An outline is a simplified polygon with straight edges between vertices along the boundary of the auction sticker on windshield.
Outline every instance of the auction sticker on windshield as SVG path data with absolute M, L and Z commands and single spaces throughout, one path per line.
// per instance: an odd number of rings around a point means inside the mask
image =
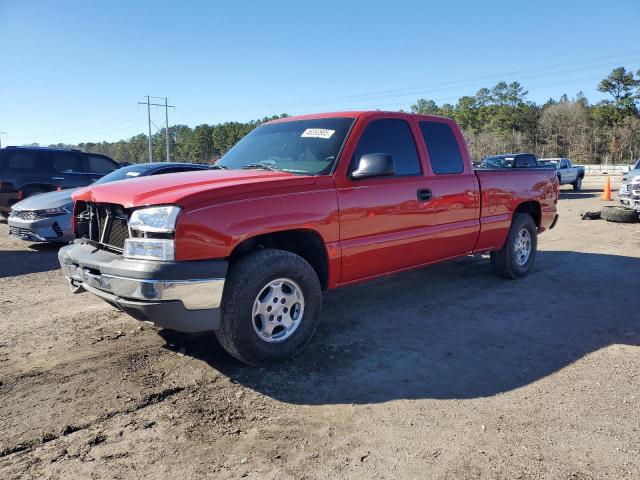
M 307 128 L 301 135 L 301 137 L 305 138 L 318 138 L 329 139 L 335 132 L 335 130 L 326 129 L 318 128 Z

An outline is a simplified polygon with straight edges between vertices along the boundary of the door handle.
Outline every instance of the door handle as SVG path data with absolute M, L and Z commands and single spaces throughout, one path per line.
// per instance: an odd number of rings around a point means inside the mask
M 52 177 L 52 180 L 63 180 L 66 178 L 64 177 Z
M 422 202 L 426 202 L 431 200 L 433 197 L 433 193 L 431 189 L 427 188 L 425 189 L 418 189 L 417 192 L 417 199 Z

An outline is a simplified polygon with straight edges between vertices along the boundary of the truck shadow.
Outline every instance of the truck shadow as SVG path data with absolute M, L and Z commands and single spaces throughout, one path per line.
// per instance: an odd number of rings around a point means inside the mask
M 302 355 L 287 363 L 267 368 L 248 367 L 231 358 L 218 345 L 213 334 L 190 335 L 160 330 L 170 349 L 183 349 L 186 354 L 201 359 L 236 382 L 281 401 L 298 404 L 375 403 L 398 399 L 461 399 L 491 396 L 527 385 L 558 371 L 594 351 L 613 344 L 640 345 L 639 297 L 634 272 L 640 271 L 640 258 L 562 251 L 538 252 L 534 270 L 527 278 L 517 281 L 503 280 L 491 274 L 488 260 L 476 256 L 326 293 L 321 322 L 311 343 Z
M 34 244 L 29 247 L 29 250 L 12 250 L 0 251 L 0 278 L 16 276 L 49 271 L 60 268 L 57 257 L 57 253 L 61 246 L 57 244 Z
M 577 192 L 571 189 L 559 190 L 559 199 L 576 199 L 597 198 L 602 195 L 602 189 L 582 189 L 581 191 Z

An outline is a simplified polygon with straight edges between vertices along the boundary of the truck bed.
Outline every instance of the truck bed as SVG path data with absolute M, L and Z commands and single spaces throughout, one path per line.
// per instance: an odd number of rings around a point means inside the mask
M 558 184 L 554 169 L 545 168 L 506 169 L 474 169 L 480 187 L 480 232 L 475 251 L 486 251 L 501 247 L 510 226 L 513 213 L 523 202 L 531 202 L 532 214 L 535 210 L 535 203 L 538 202 L 540 211 L 537 219 L 539 231 L 544 231 L 552 226 L 556 218 L 556 203 L 558 196 Z

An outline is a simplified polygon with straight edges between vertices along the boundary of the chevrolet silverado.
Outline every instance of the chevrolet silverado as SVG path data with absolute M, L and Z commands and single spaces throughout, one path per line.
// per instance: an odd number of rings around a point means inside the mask
M 59 262 L 73 292 L 89 291 L 137 319 L 151 322 L 161 327 L 186 332 L 214 330 L 222 346 L 237 359 L 250 364 L 266 364 L 296 355 L 307 344 L 319 322 L 322 291 L 474 253 L 489 253 L 496 273 L 511 280 L 526 276 L 533 266 L 539 233 L 554 227 L 557 220 L 558 183 L 554 169 L 473 169 L 461 131 L 452 120 L 431 116 L 374 111 L 309 115 L 276 120 L 257 127 L 232 148 L 211 171 L 182 173 L 88 187 L 74 193 L 74 242 L 59 251 Z

